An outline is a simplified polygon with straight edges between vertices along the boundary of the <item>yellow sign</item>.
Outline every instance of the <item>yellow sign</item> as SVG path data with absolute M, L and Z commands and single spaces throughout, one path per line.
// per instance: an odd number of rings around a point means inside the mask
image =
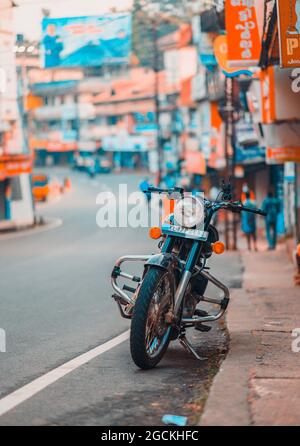
M 282 68 L 287 68 L 300 67 L 300 0 L 277 0 L 278 17 L 280 49 L 280 59 Z

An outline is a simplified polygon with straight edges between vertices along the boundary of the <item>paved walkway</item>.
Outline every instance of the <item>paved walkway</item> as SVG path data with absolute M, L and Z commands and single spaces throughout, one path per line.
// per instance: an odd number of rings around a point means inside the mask
M 209 425 L 300 425 L 300 289 L 293 286 L 294 268 L 282 244 L 277 251 L 266 251 L 266 246 L 261 246 L 258 253 L 242 251 L 242 258 L 245 269 L 242 289 L 234 290 L 227 316 L 227 323 L 231 339 L 229 353 L 214 381 L 200 424 Z M 299 329 L 298 340 L 292 337 L 292 330 Z M 292 341 L 299 349 L 299 353 L 293 353 L 292 348 Z

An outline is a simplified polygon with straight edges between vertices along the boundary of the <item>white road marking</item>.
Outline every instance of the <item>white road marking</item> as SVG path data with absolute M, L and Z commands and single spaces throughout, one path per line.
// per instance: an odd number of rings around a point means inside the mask
M 105 343 L 73 359 L 45 374 L 24 386 L 1 399 L 0 400 L 0 416 L 1 416 L 8 412 L 29 399 L 52 384 L 78 368 L 122 343 L 128 339 L 130 331 L 129 330 Z

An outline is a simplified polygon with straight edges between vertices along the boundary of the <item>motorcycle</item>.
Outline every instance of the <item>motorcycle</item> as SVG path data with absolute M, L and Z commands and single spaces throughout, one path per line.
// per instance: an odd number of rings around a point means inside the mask
M 225 250 L 225 245 L 220 241 L 218 231 L 212 223 L 214 215 L 221 209 L 235 213 L 248 212 L 264 216 L 266 215 L 262 210 L 244 207 L 241 202 L 234 202 L 232 198 L 231 185 L 223 183 L 222 189 L 216 201 L 212 201 L 193 195 L 187 197 L 183 188 L 162 189 L 150 186 L 146 192 L 150 194 L 164 194 L 175 203 L 174 211 L 160 227 L 151 228 L 150 235 L 159 241 L 159 253 L 152 255 L 130 255 L 119 258 L 114 267 L 111 277 L 114 292 L 113 297 L 117 304 L 122 317 L 131 320 L 130 345 L 131 355 L 134 362 L 140 369 L 151 369 L 161 361 L 171 341 L 179 340 L 182 346 L 198 359 L 202 359 L 186 337 L 186 330 L 191 327 L 201 332 L 208 332 L 212 327 L 205 324 L 219 320 L 224 314 L 229 304 L 230 294 L 228 287 L 210 273 L 207 261 L 214 254 L 222 254 Z M 121 267 L 127 262 L 144 262 L 144 269 L 142 277 L 126 273 Z M 220 298 L 204 296 L 209 282 L 221 291 Z M 122 289 L 118 281 L 120 277 L 132 282 L 134 286 L 123 285 Z M 213 308 L 210 312 L 198 306 L 204 303 L 213 304 Z

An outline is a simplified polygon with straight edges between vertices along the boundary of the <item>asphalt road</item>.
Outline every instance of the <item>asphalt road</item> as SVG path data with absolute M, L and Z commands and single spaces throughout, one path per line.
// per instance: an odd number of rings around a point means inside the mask
M 96 223 L 96 214 L 100 207 L 96 203 L 97 194 L 106 190 L 117 192 L 119 183 L 127 183 L 130 191 L 134 191 L 141 180 L 140 176 L 127 174 L 99 176 L 92 180 L 83 173 L 72 173 L 73 190 L 58 201 L 39 207 L 38 213 L 46 217 L 61 218 L 64 224 L 55 229 L 18 238 L 0 239 L 0 327 L 6 331 L 7 342 L 7 353 L 0 353 L 0 408 L 4 397 L 74 358 L 114 338 L 129 329 L 129 323 L 121 318 L 111 295 L 110 275 L 115 259 L 122 255 L 155 252 L 157 246 L 148 238 L 146 229 L 119 228 L 100 229 Z M 227 336 L 223 324 L 218 324 L 209 334 L 192 333 L 191 338 L 198 349 L 209 360 L 197 362 L 176 343 L 172 344 L 169 352 L 158 368 L 147 372 L 138 371 L 130 359 L 128 340 L 91 360 L 42 390 L 0 417 L 0 425 L 160 425 L 162 414 L 171 413 L 188 416 L 190 425 L 196 422 L 196 414 L 202 409 L 210 383 L 226 350 Z M 226 254 L 227 258 L 217 259 L 214 273 L 237 285 L 242 278 L 239 257 Z M 66 175 L 65 170 L 56 170 L 55 174 L 61 179 Z

